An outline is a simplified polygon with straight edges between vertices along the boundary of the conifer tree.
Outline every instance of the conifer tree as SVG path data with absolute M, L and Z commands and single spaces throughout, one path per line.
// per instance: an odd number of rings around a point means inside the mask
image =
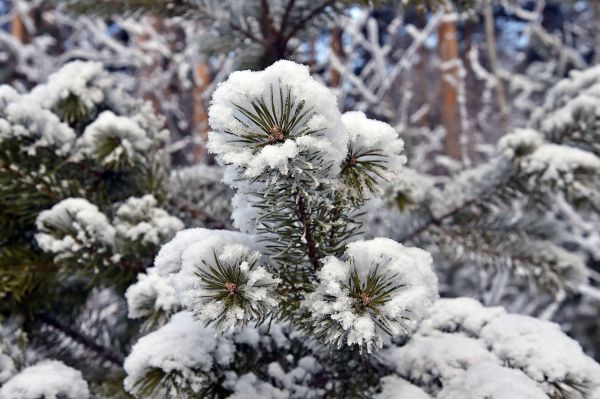
M 88 377 L 104 379 L 101 366 L 120 366 L 127 343 L 135 329 L 134 324 L 126 322 L 124 302 L 118 299 L 139 273 L 150 265 L 159 246 L 183 227 L 183 223 L 163 209 L 168 197 L 168 163 L 164 151 L 167 135 L 160 118 L 153 113 L 149 105 L 129 97 L 118 78 L 106 72 L 99 63 L 75 61 L 66 65 L 28 93 L 20 94 L 8 86 L 0 86 L 0 278 L 1 314 L 8 330 L 18 332 L 38 350 L 35 356 L 72 358 L 74 364 L 81 364 Z M 103 315 L 87 314 L 98 303 L 114 302 L 113 310 Z M 34 361 L 26 356 L 19 361 L 12 359 L 13 368 L 3 379 Z M 34 367 L 27 372 L 51 372 L 54 366 L 49 363 Z
M 391 127 L 354 111 L 340 116 L 333 94 L 310 77 L 306 67 L 282 60 L 261 72 L 235 72 L 215 92 L 211 105 L 209 147 L 225 168 L 225 181 L 237 191 L 233 201 L 234 225 L 241 231 L 196 229 L 184 230 L 161 249 L 154 263 L 127 292 L 130 316 L 145 318 L 153 331 L 138 340 L 125 362 L 125 388 L 136 397 L 186 397 L 273 398 L 338 397 L 497 398 L 508 396 L 534 398 L 584 398 L 598 396 L 600 366 L 584 354 L 578 343 L 565 335 L 556 324 L 526 316 L 510 314 L 500 307 L 487 308 L 471 298 L 437 299 L 438 289 L 430 255 L 421 249 L 408 247 L 388 238 L 364 239 L 361 215 L 404 170 L 403 144 Z M 503 148 L 522 148 L 524 132 L 515 140 L 508 136 Z

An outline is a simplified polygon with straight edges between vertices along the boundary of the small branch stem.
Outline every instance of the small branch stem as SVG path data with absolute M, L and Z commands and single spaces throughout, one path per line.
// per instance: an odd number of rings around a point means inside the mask
M 305 201 L 304 197 L 297 191 L 297 202 L 298 206 L 297 213 L 304 230 L 304 234 L 308 251 L 308 256 L 314 271 L 317 271 L 319 267 L 319 258 L 315 240 L 314 239 L 311 224 L 307 213 Z
M 69 326 L 63 324 L 49 315 L 45 314 L 39 314 L 35 317 L 40 320 L 40 321 L 54 329 L 59 331 L 70 338 L 89 349 L 105 360 L 120 368 L 121 368 L 124 360 L 122 356 L 113 352 L 109 349 L 99 344 L 89 337 L 74 329 Z

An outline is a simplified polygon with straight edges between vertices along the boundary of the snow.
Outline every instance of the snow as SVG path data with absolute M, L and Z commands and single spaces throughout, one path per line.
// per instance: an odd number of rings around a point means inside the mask
M 518 155 L 520 156 L 530 154 L 544 143 L 544 138 L 538 131 L 531 129 L 515 129 L 515 130 L 505 135 L 499 140 L 498 145 L 499 151 L 512 158 Z
M 62 362 L 54 360 L 45 360 L 26 368 L 13 377 L 0 388 L 0 398 L 5 399 L 87 399 L 90 395 L 87 383 L 83 378 L 81 372 L 65 365 Z
M 57 259 L 74 256 L 80 251 L 85 249 L 90 250 L 96 255 L 115 245 L 115 230 L 104 214 L 100 212 L 96 206 L 82 198 L 68 198 L 55 205 L 50 209 L 40 212 L 35 223 L 39 231 L 35 236 L 37 242 L 43 251 L 54 253 Z
M 132 349 L 124 364 L 124 368 L 127 375 L 124 382 L 125 389 L 131 393 L 135 393 L 135 386 L 151 369 L 160 369 L 165 373 L 173 376 L 177 389 L 188 388 L 197 393 L 206 381 L 205 374 L 208 374 L 213 367 L 223 367 L 228 365 L 230 359 L 222 357 L 220 362 L 215 357 L 216 353 L 233 352 L 232 342 L 225 338 L 217 339 L 212 329 L 206 328 L 199 322 L 194 320 L 190 312 L 181 312 L 174 315 L 166 325 L 151 333 L 139 339 Z M 174 390 L 167 392 L 173 394 Z
M 38 105 L 22 98 L 15 102 L 11 102 L 4 110 L 0 112 L 4 114 L 0 121 L 0 142 L 13 139 L 22 142 L 21 149 L 30 155 L 35 155 L 39 148 L 46 148 L 52 150 L 59 156 L 64 156 L 68 155 L 76 136 L 73 130 L 67 125 L 63 123 L 53 114 L 49 111 L 43 109 Z
M 374 396 L 374 399 L 397 399 L 401 398 L 414 399 L 433 399 L 432 397 L 420 388 L 401 378 L 394 375 L 383 377 L 380 381 L 382 387 L 382 391 Z
M 215 267 L 215 256 L 223 267 L 230 269 L 239 268 L 240 277 L 245 281 L 238 286 L 236 295 L 242 295 L 252 309 L 276 307 L 275 288 L 280 281 L 261 265 L 262 255 L 256 249 L 255 237 L 246 234 L 223 230 L 212 230 L 197 228 L 180 231 L 169 243 L 163 245 L 156 258 L 152 272 L 162 276 L 170 276 L 170 282 L 178 291 L 178 299 L 185 308 L 193 312 L 196 318 L 208 324 L 216 320 L 225 310 L 225 301 L 214 299 L 215 291 L 207 291 L 205 282 L 197 273 L 202 271 L 214 274 L 210 269 Z M 247 311 L 236 306 L 228 310 L 222 323 L 217 326 L 219 332 L 228 331 L 240 323 L 245 325 L 251 318 Z M 223 281 L 224 290 L 227 283 L 234 283 L 229 281 Z
M 0 384 L 6 382 L 14 373 L 15 375 L 16 369 L 15 364 L 11 357 L 5 354 L 0 352 Z
M 322 390 L 313 388 L 311 384 L 315 377 L 323 369 L 317 359 L 311 356 L 304 356 L 297 361 L 297 366 L 286 372 L 278 362 L 273 362 L 268 365 L 268 374 L 277 385 L 278 387 L 282 387 L 290 393 L 290 397 L 295 398 L 303 398 L 310 399 L 323 397 L 324 392 Z
M 574 182 L 578 174 L 596 174 L 600 173 L 600 158 L 589 152 L 576 148 L 553 144 L 545 144 L 523 159 L 521 163 L 521 168 L 526 175 L 531 175 L 538 176 L 540 181 L 554 184 L 559 187 L 564 187 Z
M 522 315 L 512 314 L 506 314 L 498 317 L 484 327 L 481 333 L 481 337 L 489 348 L 495 354 L 505 363 L 510 364 L 512 368 L 520 369 L 531 378 L 541 384 L 547 394 L 552 395 L 555 389 L 553 384 L 563 384 L 569 381 L 585 386 L 596 387 L 600 384 L 600 366 L 584 354 L 579 344 L 562 332 L 559 325 L 549 322 Z
M 368 119 L 363 112 L 347 112 L 342 115 L 342 120 L 348 133 L 350 153 L 357 155 L 357 162 L 365 161 L 378 162 L 385 167 L 385 170 L 377 170 L 377 174 L 368 172 L 370 176 L 376 180 L 379 190 L 372 194 L 376 195 L 380 194 L 397 174 L 401 172 L 403 166 L 406 162 L 406 158 L 402 153 L 404 146 L 404 142 L 399 136 L 395 129 L 386 123 L 376 120 Z M 369 190 L 364 186 L 360 189 L 364 193 Z
M 279 61 L 262 71 L 238 71 L 231 74 L 227 80 L 219 85 L 213 94 L 209 115 L 209 122 L 212 130 L 209 134 L 208 149 L 215 154 L 221 163 L 240 169 L 246 178 L 255 178 L 266 172 L 274 171 L 284 175 L 291 173 L 290 162 L 299 157 L 302 152 L 318 147 L 324 160 L 333 165 L 330 172 L 333 177 L 339 172 L 339 167 L 346 154 L 347 135 L 343 126 L 335 95 L 327 88 L 310 76 L 308 67 L 289 61 Z M 303 111 L 312 110 L 291 132 L 283 132 L 287 135 L 281 143 L 268 141 L 266 132 L 261 133 L 264 146 L 253 148 L 247 143 L 236 141 L 239 135 L 257 134 L 258 127 L 249 127 L 254 124 L 238 110 L 235 105 L 252 110 L 249 100 L 263 98 L 269 106 L 273 87 L 276 116 L 280 112 L 279 95 L 279 86 L 284 90 L 284 98 L 288 89 L 298 105 L 304 101 Z M 303 136 L 308 128 L 319 129 L 309 136 Z
M 491 362 L 481 362 L 470 367 L 463 373 L 458 375 L 447 382 L 443 390 L 438 394 L 437 399 L 547 399 L 548 397 L 535 383 L 519 370 L 507 368 Z
M 5 117 L 5 112 L 8 104 L 18 101 L 20 96 L 18 92 L 12 87 L 8 85 L 0 85 L 0 118 Z
M 127 290 L 125 294 L 127 301 L 129 317 L 133 319 L 150 316 L 155 311 L 161 311 L 169 314 L 179 307 L 179 303 L 176 289 L 170 282 L 169 278 L 156 274 L 153 268 L 149 268 L 147 273 L 142 273 L 138 274 L 138 281 L 130 286 Z
M 81 104 L 83 104 L 88 111 L 92 110 L 105 99 L 101 84 L 102 79 L 106 79 L 102 64 L 98 62 L 88 61 L 74 61 L 65 65 L 59 70 L 48 77 L 47 83 L 36 86 L 27 97 L 36 102 L 46 109 L 54 109 L 57 104 L 71 95 L 75 96 Z
M 274 387 L 269 383 L 259 380 L 254 373 L 248 373 L 238 377 L 234 373 L 230 373 L 224 385 L 234 393 L 226 398 L 231 399 L 253 399 L 257 398 L 266 399 L 288 399 L 290 394 Z
M 254 241 L 254 237 L 244 234 L 226 230 L 212 230 L 201 228 L 195 228 L 179 231 L 172 240 L 162 246 L 155 259 L 154 266 L 157 273 L 164 276 L 170 274 L 179 272 L 182 268 L 185 259 L 188 264 L 188 259 L 193 262 L 194 256 L 208 257 L 212 255 L 213 246 L 218 245 L 223 242 L 240 242 L 248 245 Z
M 435 394 L 442 388 L 447 381 L 461 374 L 470 367 L 476 364 L 487 361 L 494 363 L 500 363 L 499 359 L 488 351 L 484 343 L 478 340 L 457 334 L 450 334 L 438 332 L 427 336 L 415 335 L 404 346 L 387 349 L 381 353 L 381 358 L 395 370 L 397 374 L 422 387 L 430 393 Z
M 168 214 L 165 210 L 158 207 L 158 203 L 153 195 L 148 194 L 140 198 L 131 197 L 126 201 L 117 209 L 115 221 L 114 225 L 118 234 L 130 241 L 153 245 L 157 246 L 173 237 L 177 231 L 184 229 L 183 223 L 177 218 Z
M 419 328 L 419 332 L 424 335 L 431 334 L 435 331 L 451 333 L 459 332 L 472 337 L 478 337 L 483 327 L 499 316 L 506 313 L 505 309 L 501 307 L 484 307 L 479 301 L 469 298 L 463 297 L 450 299 L 446 298 L 440 299 L 434 303 L 427 318 L 421 324 Z
M 356 241 L 348 244 L 345 255 L 347 260 L 343 261 L 331 256 L 324 259 L 322 268 L 317 274 L 319 283 L 314 292 L 308 294 L 302 305 L 309 313 L 317 327 L 321 325 L 325 327 L 325 343 L 332 344 L 365 347 L 369 353 L 374 349 L 382 347 L 385 334 L 376 321 L 385 320 L 393 336 L 407 336 L 414 330 L 437 298 L 437 279 L 431 268 L 431 257 L 428 253 L 417 248 L 406 247 L 392 240 L 385 238 L 377 238 L 369 241 Z M 346 285 L 354 267 L 361 282 L 365 283 L 369 274 L 378 266 L 378 273 L 387 275 L 384 281 L 402 287 L 390 294 L 390 298 L 382 305 L 376 308 L 379 313 L 368 311 L 357 311 L 361 308 L 350 295 Z M 338 327 L 328 327 L 328 322 L 334 322 Z
M 184 263 L 182 273 L 184 275 L 183 302 L 187 308 L 191 310 L 196 318 L 206 324 L 212 323 L 222 315 L 226 315 L 224 322 L 216 326 L 218 331 L 231 331 L 237 324 L 252 321 L 252 314 L 248 314 L 248 309 L 275 308 L 278 302 L 276 298 L 275 290 L 280 280 L 273 277 L 263 266 L 256 266 L 262 257 L 260 253 L 238 243 L 221 243 L 213 247 L 210 255 L 202 257 L 197 253 L 189 264 Z M 220 265 L 227 270 L 238 270 L 245 282 L 236 285 L 236 294 L 246 299 L 246 308 L 236 306 L 227 309 L 224 299 L 216 300 L 214 291 L 207 289 L 208 282 L 200 276 L 195 275 L 199 271 L 209 273 L 212 277 L 217 266 L 215 259 L 216 256 Z M 232 282 L 225 280 L 223 291 L 225 291 L 225 285 Z M 190 272 L 194 273 L 196 278 L 190 277 Z
M 105 111 L 98 116 L 94 122 L 87 126 L 83 134 L 78 140 L 77 144 L 83 153 L 94 159 L 102 165 L 108 167 L 116 164 L 125 163 L 129 165 L 133 165 L 135 160 L 140 157 L 146 155 L 145 153 L 151 146 L 152 142 L 143 129 L 132 118 L 116 115 L 110 111 Z M 111 146 L 110 152 L 106 153 L 105 147 Z

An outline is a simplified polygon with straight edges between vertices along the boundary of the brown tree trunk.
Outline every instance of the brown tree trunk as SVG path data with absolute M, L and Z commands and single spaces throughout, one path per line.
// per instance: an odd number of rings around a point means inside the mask
M 21 16 L 16 14 L 12 19 L 11 24 L 11 34 L 16 38 L 23 43 L 29 43 L 29 36 L 27 31 L 23 20 Z
M 418 94 L 419 107 L 430 104 L 429 97 L 429 74 L 428 76 L 429 68 L 429 51 L 423 44 L 419 49 L 419 61 L 417 65 L 417 86 L 419 91 Z M 417 12 L 417 26 L 419 30 L 423 30 L 426 25 L 426 12 L 425 7 L 418 7 Z M 420 119 L 421 126 L 426 127 L 430 127 L 430 118 L 429 116 L 430 112 L 426 112 Z
M 594 31 L 594 55 L 595 63 L 598 64 L 600 63 L 600 0 L 593 0 L 592 3 L 593 3 L 594 15 L 593 21 Z
M 203 102 L 202 96 L 204 92 L 210 84 L 212 80 L 209 66 L 203 63 L 198 65 L 196 69 L 195 84 L 193 95 L 194 109 L 193 107 L 194 117 L 194 122 L 195 130 L 202 140 L 206 141 L 209 129 L 208 120 L 208 114 Z M 205 149 L 204 145 L 200 144 L 195 146 L 194 153 L 194 161 L 199 162 L 205 154 Z
M 491 0 L 486 0 L 484 8 L 485 26 L 487 46 L 488 56 L 491 69 L 496 81 L 496 89 L 498 105 L 500 110 L 503 130 L 506 130 L 508 119 L 508 106 L 504 86 L 499 73 L 497 58 L 497 54 L 495 32 L 495 24 Z
M 338 26 L 332 27 L 331 36 L 331 51 L 340 59 L 344 58 L 343 44 L 342 40 L 342 36 L 343 30 Z M 340 72 L 332 68 L 330 77 L 331 81 L 330 83 L 331 87 L 338 87 L 341 83 L 341 76 Z
M 460 113 L 457 84 L 459 80 L 459 66 L 450 64 L 459 58 L 457 31 L 455 19 L 448 13 L 441 23 L 438 33 L 439 39 L 439 51 L 442 64 L 441 88 L 441 111 L 442 123 L 446 130 L 445 145 L 446 154 L 451 157 L 457 160 L 461 160 L 462 156 L 460 138 L 461 134 Z

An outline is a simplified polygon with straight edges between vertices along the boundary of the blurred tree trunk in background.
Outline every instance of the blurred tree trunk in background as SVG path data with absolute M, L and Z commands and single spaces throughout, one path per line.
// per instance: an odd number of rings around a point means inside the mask
M 445 143 L 446 154 L 451 157 L 457 160 L 461 160 L 461 145 L 460 141 L 461 131 L 459 101 L 458 97 L 459 67 L 457 63 L 459 55 L 458 41 L 456 23 L 456 15 L 453 11 L 449 10 L 441 23 L 438 33 L 439 37 L 439 52 L 441 63 L 441 69 L 442 77 L 440 85 L 441 91 L 441 110 L 442 124 L 446 130 Z
M 342 36 L 344 31 L 338 26 L 334 26 L 331 31 L 331 50 L 341 61 L 344 56 Z M 341 82 L 341 75 L 339 71 L 332 67 L 330 77 L 331 81 L 330 83 L 331 87 L 338 87 Z
M 27 31 L 23 20 L 21 16 L 16 12 L 12 19 L 11 24 L 11 34 L 23 43 L 28 43 L 29 39 Z
M 419 46 L 419 59 L 417 67 L 417 84 L 419 89 L 417 95 L 419 96 L 418 100 L 420 106 L 426 106 L 430 107 L 430 103 L 428 94 L 429 92 L 429 50 L 424 46 Z M 417 28 L 422 31 L 425 27 L 427 22 L 426 9 L 423 7 L 417 7 Z M 423 114 L 420 119 L 420 124 L 425 127 L 430 127 L 430 110 Z
M 495 30 L 495 22 L 491 0 L 486 0 L 484 7 L 485 28 L 486 34 L 486 40 L 488 56 L 491 70 L 495 78 L 497 98 L 503 129 L 506 130 L 508 119 L 508 106 L 504 86 L 500 76 L 498 67 L 496 43 Z
M 207 140 L 209 128 L 208 121 L 208 114 L 203 102 L 202 96 L 206 89 L 210 86 L 212 79 L 209 66 L 205 63 L 201 63 L 196 67 L 195 76 L 195 83 L 193 96 L 194 106 L 194 128 L 196 132 L 200 137 L 202 142 L 194 146 L 194 161 L 198 162 L 204 157 L 206 153 L 204 144 Z
M 595 30 L 594 35 L 595 44 L 594 51 L 594 60 L 596 64 L 600 64 L 600 0 L 593 0 L 594 18 L 594 26 Z

